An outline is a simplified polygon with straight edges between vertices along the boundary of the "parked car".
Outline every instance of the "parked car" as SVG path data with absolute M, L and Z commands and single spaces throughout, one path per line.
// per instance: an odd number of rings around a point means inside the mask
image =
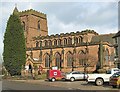
M 69 80 L 73 82 L 73 81 L 78 80 L 88 79 L 87 78 L 87 74 L 86 74 L 82 72 L 76 71 L 71 71 L 73 72 L 66 73 L 65 78 L 65 80 Z
M 96 74 L 88 74 L 88 79 L 87 77 L 88 84 L 90 82 L 94 82 L 97 86 L 101 86 L 102 85 L 106 82 L 109 82 L 110 77 L 115 73 L 118 72 L 120 72 L 120 69 L 116 68 L 111 68 L 113 69 L 109 69 L 106 73 L 102 74 L 94 73 Z
M 118 73 L 114 73 L 110 78 L 109 84 L 114 88 L 119 87 L 120 89 L 120 72 L 116 72 Z

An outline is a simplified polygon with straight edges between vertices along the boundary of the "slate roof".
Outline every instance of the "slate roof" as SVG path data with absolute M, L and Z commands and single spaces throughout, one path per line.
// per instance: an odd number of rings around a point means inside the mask
M 115 34 L 105 34 L 103 35 L 97 35 L 92 37 L 91 42 L 93 42 L 97 43 L 101 41 L 106 42 L 108 42 L 110 44 L 114 44 L 114 41 L 113 36 L 115 36 Z
M 117 32 L 113 38 L 118 37 L 120 36 L 120 30 L 118 33 Z

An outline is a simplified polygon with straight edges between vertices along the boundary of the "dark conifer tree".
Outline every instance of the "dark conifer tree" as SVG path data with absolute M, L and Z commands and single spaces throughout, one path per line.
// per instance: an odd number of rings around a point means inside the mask
M 21 74 L 21 70 L 22 66 L 23 65 L 25 64 L 26 56 L 26 51 L 25 40 L 23 28 L 21 24 L 21 22 L 18 15 L 17 10 L 14 10 L 13 14 L 12 15 L 11 14 L 7 23 L 6 31 L 4 37 L 4 50 L 3 55 L 4 63 L 5 67 L 10 74 L 10 75 L 14 76 L 12 75 L 19 75 Z

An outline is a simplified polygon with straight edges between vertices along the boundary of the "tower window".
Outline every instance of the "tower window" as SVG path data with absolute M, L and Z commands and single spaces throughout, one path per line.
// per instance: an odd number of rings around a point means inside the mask
M 25 22 L 23 20 L 22 25 L 23 25 L 23 29 L 25 32 Z
M 36 47 L 38 47 L 39 46 L 39 42 L 37 41 L 36 43 Z
M 40 19 L 38 22 L 38 31 L 40 31 Z

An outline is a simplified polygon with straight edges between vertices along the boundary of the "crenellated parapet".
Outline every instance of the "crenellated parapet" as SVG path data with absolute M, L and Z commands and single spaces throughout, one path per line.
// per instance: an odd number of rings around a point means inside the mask
M 36 11 L 32 9 L 28 10 L 27 10 L 19 12 L 20 17 L 21 16 L 26 15 L 33 14 L 40 17 L 46 18 L 46 14 L 45 14 L 41 12 Z

